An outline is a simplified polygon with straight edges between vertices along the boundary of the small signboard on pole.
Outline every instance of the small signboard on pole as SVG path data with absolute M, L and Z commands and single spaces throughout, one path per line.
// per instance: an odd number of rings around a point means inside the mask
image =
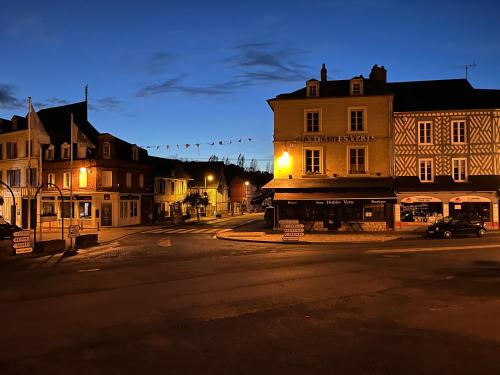
M 300 224 L 298 220 L 280 220 L 280 225 L 284 230 L 283 241 L 293 241 L 298 242 L 303 235 L 304 237 L 304 225 Z
M 31 230 L 23 230 L 19 231 L 13 233 L 12 245 L 13 247 L 14 255 L 33 252 L 31 245 Z
M 69 226 L 69 230 L 68 237 L 71 238 L 75 238 L 79 236 L 80 234 L 80 226 L 78 225 L 71 225 Z

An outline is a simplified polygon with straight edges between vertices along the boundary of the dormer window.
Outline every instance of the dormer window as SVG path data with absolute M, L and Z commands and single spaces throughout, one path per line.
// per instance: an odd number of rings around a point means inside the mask
M 306 84 L 306 96 L 309 97 L 315 97 L 319 96 L 319 82 L 316 80 L 308 80 Z
M 45 150 L 45 159 L 48 160 L 54 160 L 54 147 L 55 146 L 51 145 Z
M 103 154 L 102 152 L 103 159 L 110 159 L 111 155 L 111 150 L 110 143 L 108 142 L 104 142 L 103 145 Z
M 351 80 L 350 89 L 350 93 L 352 96 L 363 95 L 363 80 L 361 79 L 353 79 Z
M 70 159 L 70 145 L 67 143 L 65 143 L 61 145 L 61 159 L 65 160 Z
M 139 160 L 139 151 L 138 147 L 134 146 L 132 148 L 132 159 L 136 161 Z

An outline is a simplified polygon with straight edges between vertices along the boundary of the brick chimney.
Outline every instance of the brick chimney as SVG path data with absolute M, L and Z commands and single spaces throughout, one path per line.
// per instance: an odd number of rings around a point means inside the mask
M 325 65 L 323 62 L 321 70 L 321 83 L 323 83 L 327 82 L 327 70 Z
M 372 80 L 387 82 L 387 71 L 384 66 L 379 67 L 376 63 L 372 68 L 369 77 Z

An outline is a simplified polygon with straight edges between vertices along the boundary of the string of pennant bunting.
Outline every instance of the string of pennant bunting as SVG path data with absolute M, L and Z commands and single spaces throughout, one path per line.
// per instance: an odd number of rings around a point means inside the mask
M 250 143 L 254 139 L 249 137 L 247 138 L 238 138 L 222 140 L 210 142 L 196 143 L 174 144 L 149 145 L 141 146 L 143 148 L 156 150 L 165 149 L 167 150 L 174 149 L 180 150 L 182 148 L 187 150 L 191 147 L 195 147 L 199 150 L 201 146 L 221 146 L 235 144 Z

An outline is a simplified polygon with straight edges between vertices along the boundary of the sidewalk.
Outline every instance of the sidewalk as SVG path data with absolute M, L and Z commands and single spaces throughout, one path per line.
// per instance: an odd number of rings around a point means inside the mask
M 308 233 L 301 237 L 299 243 L 319 244 L 328 243 L 355 243 L 378 242 L 384 242 L 399 239 L 421 238 L 422 234 L 417 234 L 398 232 L 366 232 L 360 233 L 338 232 L 336 233 Z M 283 232 L 271 230 L 265 226 L 265 222 L 261 219 L 252 223 L 247 224 L 231 230 L 227 230 L 217 233 L 217 238 L 226 240 L 250 242 L 277 243 L 298 243 L 295 241 L 283 241 Z

